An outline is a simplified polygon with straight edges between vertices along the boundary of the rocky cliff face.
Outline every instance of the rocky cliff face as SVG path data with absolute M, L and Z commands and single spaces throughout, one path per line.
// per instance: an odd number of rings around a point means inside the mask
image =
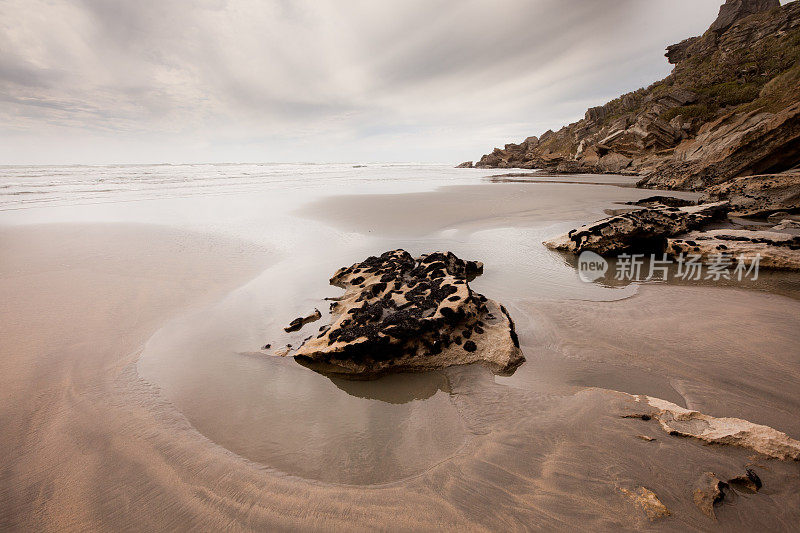
M 781 7 L 778 0 L 729 0 L 722 7 L 718 18 L 704 35 L 692 38 L 667 48 L 666 58 L 676 66 L 667 78 L 587 111 L 584 118 L 555 132 L 549 131 L 539 137 L 529 137 L 519 144 L 509 144 L 482 157 L 475 166 L 487 168 L 542 168 L 560 172 L 629 173 L 643 175 L 640 186 L 698 190 L 741 176 L 778 173 L 800 165 L 800 2 L 796 1 Z

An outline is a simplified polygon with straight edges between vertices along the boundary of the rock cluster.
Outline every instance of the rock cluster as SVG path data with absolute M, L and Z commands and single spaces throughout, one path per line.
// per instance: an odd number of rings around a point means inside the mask
M 791 2 L 783 6 L 776 0 L 728 0 L 711 28 L 702 36 L 685 40 L 667 49 L 667 57 L 676 67 L 666 79 L 587 111 L 584 118 L 557 131 L 548 131 L 539 137 L 529 137 L 519 144 L 510 143 L 482 157 L 474 166 L 496 168 L 538 168 L 567 173 L 626 173 L 643 175 L 639 186 L 699 190 L 745 175 L 778 173 L 795 167 L 800 161 L 800 3 Z
M 664 250 L 668 237 L 678 235 L 703 226 L 724 216 L 728 208 L 727 202 L 713 203 L 680 207 L 671 207 L 664 205 L 639 209 L 614 216 L 584 226 L 559 237 L 543 242 L 549 248 L 578 254 L 584 251 L 591 251 L 601 255 L 611 255 L 630 251 L 643 252 Z
M 509 373 L 524 361 L 511 317 L 503 306 L 473 291 L 468 283 L 482 272 L 483 265 L 477 262 L 461 260 L 452 253 L 435 253 L 414 258 L 405 250 L 394 250 L 339 270 L 330 280 L 332 285 L 345 289 L 345 295 L 331 304 L 331 324 L 322 327 L 317 335 L 310 337 L 292 354 L 298 362 L 324 373 L 372 377 L 389 372 L 425 370 L 478 362 L 483 363 L 499 373 Z
M 787 184 L 777 178 L 772 185 L 759 186 L 759 181 L 754 178 L 741 178 L 717 189 L 713 196 L 731 199 L 717 202 L 695 204 L 690 201 L 663 196 L 654 196 L 627 204 L 640 207 L 583 226 L 543 243 L 551 249 L 578 254 L 589 251 L 605 256 L 632 253 L 646 254 L 664 252 L 672 257 L 695 256 L 699 262 L 749 269 L 758 256 L 758 268 L 800 271 L 800 222 L 791 217 L 790 212 L 797 212 L 797 199 L 800 192 L 794 189 L 796 177 Z M 746 213 L 772 214 L 770 218 L 780 222 L 768 230 L 738 227 L 729 219 L 724 218 L 733 209 L 738 209 L 737 214 Z M 705 226 L 715 222 L 718 228 L 710 229 Z M 745 259 L 745 265 L 737 265 L 740 257 Z M 788 211 L 775 211 L 775 207 L 784 207 Z M 787 186 L 775 186 L 780 182 Z M 762 181 L 771 178 L 761 177 Z

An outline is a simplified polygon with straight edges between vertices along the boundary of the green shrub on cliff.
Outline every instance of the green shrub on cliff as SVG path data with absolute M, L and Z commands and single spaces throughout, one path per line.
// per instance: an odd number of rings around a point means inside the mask
M 760 90 L 760 86 L 755 83 L 741 83 L 730 81 L 699 89 L 698 93 L 703 96 L 708 100 L 709 104 L 716 106 L 717 108 L 722 107 L 739 105 L 753 101 L 759 96 Z

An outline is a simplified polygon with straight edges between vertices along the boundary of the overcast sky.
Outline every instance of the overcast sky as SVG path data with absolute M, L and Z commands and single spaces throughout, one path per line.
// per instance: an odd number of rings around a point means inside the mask
M 586 109 L 661 78 L 671 70 L 663 55 L 665 46 L 702 33 L 715 18 L 722 0 L 62 0 L 0 0 L 0 164 L 54 163 L 280 161 L 424 161 L 454 163 L 477 158 L 493 148 L 579 119 Z

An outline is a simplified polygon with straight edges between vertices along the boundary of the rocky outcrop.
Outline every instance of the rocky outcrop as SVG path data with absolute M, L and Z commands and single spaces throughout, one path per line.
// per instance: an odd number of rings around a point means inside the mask
M 739 20 L 756 13 L 767 11 L 780 6 L 780 0 L 727 0 L 725 4 L 721 7 L 718 17 L 711 26 L 710 30 L 717 33 L 722 33 Z
M 473 161 L 466 161 L 456 166 L 455 168 L 473 168 Z
M 637 401 L 646 403 L 654 409 L 648 416 L 657 420 L 663 430 L 672 435 L 694 438 L 709 444 L 731 445 L 742 447 L 772 458 L 783 460 L 800 460 L 800 442 L 773 428 L 736 418 L 718 418 L 685 408 L 664 400 L 647 396 L 639 396 Z
M 700 37 L 692 37 L 681 41 L 682 42 L 667 47 L 665 56 L 670 64 L 677 64 L 691 56 L 688 51 L 691 47 Z
M 698 255 L 701 262 L 710 263 L 720 261 L 721 256 L 732 259 L 735 265 L 737 257 L 743 257 L 750 261 L 757 256 L 759 257 L 759 267 L 764 268 L 787 270 L 800 270 L 800 236 L 770 231 L 755 231 L 736 229 L 718 229 L 699 232 L 691 232 L 678 238 L 667 239 L 667 251 L 671 256 L 688 255 Z
M 653 188 L 683 189 L 698 190 L 730 180 L 738 176 L 746 176 L 791 168 L 800 163 L 800 102 L 774 113 L 761 110 L 729 114 L 703 126 L 697 136 L 682 143 L 675 148 L 673 157 L 661 164 L 640 182 L 641 186 Z
M 483 265 L 477 262 L 461 260 L 451 253 L 435 253 L 414 258 L 405 250 L 394 250 L 339 270 L 330 280 L 331 284 L 345 289 L 345 294 L 331 305 L 331 324 L 322 327 L 317 335 L 309 338 L 292 354 L 298 362 L 325 373 L 369 377 L 391 372 L 424 370 L 479 362 L 499 373 L 509 373 L 524 361 L 511 318 L 503 306 L 473 291 L 468 283 L 482 272 Z
M 794 213 L 800 213 L 800 171 L 769 175 L 760 175 L 740 177 L 708 188 L 705 196 L 711 201 L 729 201 L 732 208 L 732 214 L 738 216 L 747 216 L 766 217 L 777 212 Z
M 582 227 L 554 239 L 543 242 L 548 248 L 578 254 L 584 251 L 591 251 L 601 255 L 611 255 L 633 250 L 638 252 L 663 250 L 668 238 L 703 226 L 724 216 L 728 208 L 726 201 L 695 206 L 671 207 L 664 206 L 640 209 L 616 215 Z
M 632 253 L 644 254 L 665 252 L 673 258 L 690 257 L 693 263 L 715 265 L 721 269 L 718 278 L 735 279 L 756 278 L 759 269 L 800 271 L 800 223 L 792 219 L 785 219 L 768 231 L 734 227 L 722 229 L 704 229 L 711 223 L 721 224 L 731 205 L 726 201 L 695 205 L 676 198 L 657 196 L 630 203 L 644 207 L 624 212 L 578 228 L 544 243 L 548 247 L 555 250 L 577 254 L 588 251 L 604 256 Z M 726 224 L 735 225 L 732 220 L 725 220 Z
M 742 176 L 783 172 L 800 164 L 800 2 L 794 1 L 780 7 L 778 0 L 728 0 L 711 28 L 702 36 L 688 39 L 667 48 L 667 59 L 676 66 L 668 77 L 646 88 L 629 93 L 602 106 L 590 108 L 582 119 L 557 131 L 548 131 L 540 137 L 529 137 L 519 144 L 508 144 L 482 157 L 474 166 L 484 168 L 539 168 L 557 172 L 584 173 L 631 173 L 643 176 L 639 186 L 699 190 Z

